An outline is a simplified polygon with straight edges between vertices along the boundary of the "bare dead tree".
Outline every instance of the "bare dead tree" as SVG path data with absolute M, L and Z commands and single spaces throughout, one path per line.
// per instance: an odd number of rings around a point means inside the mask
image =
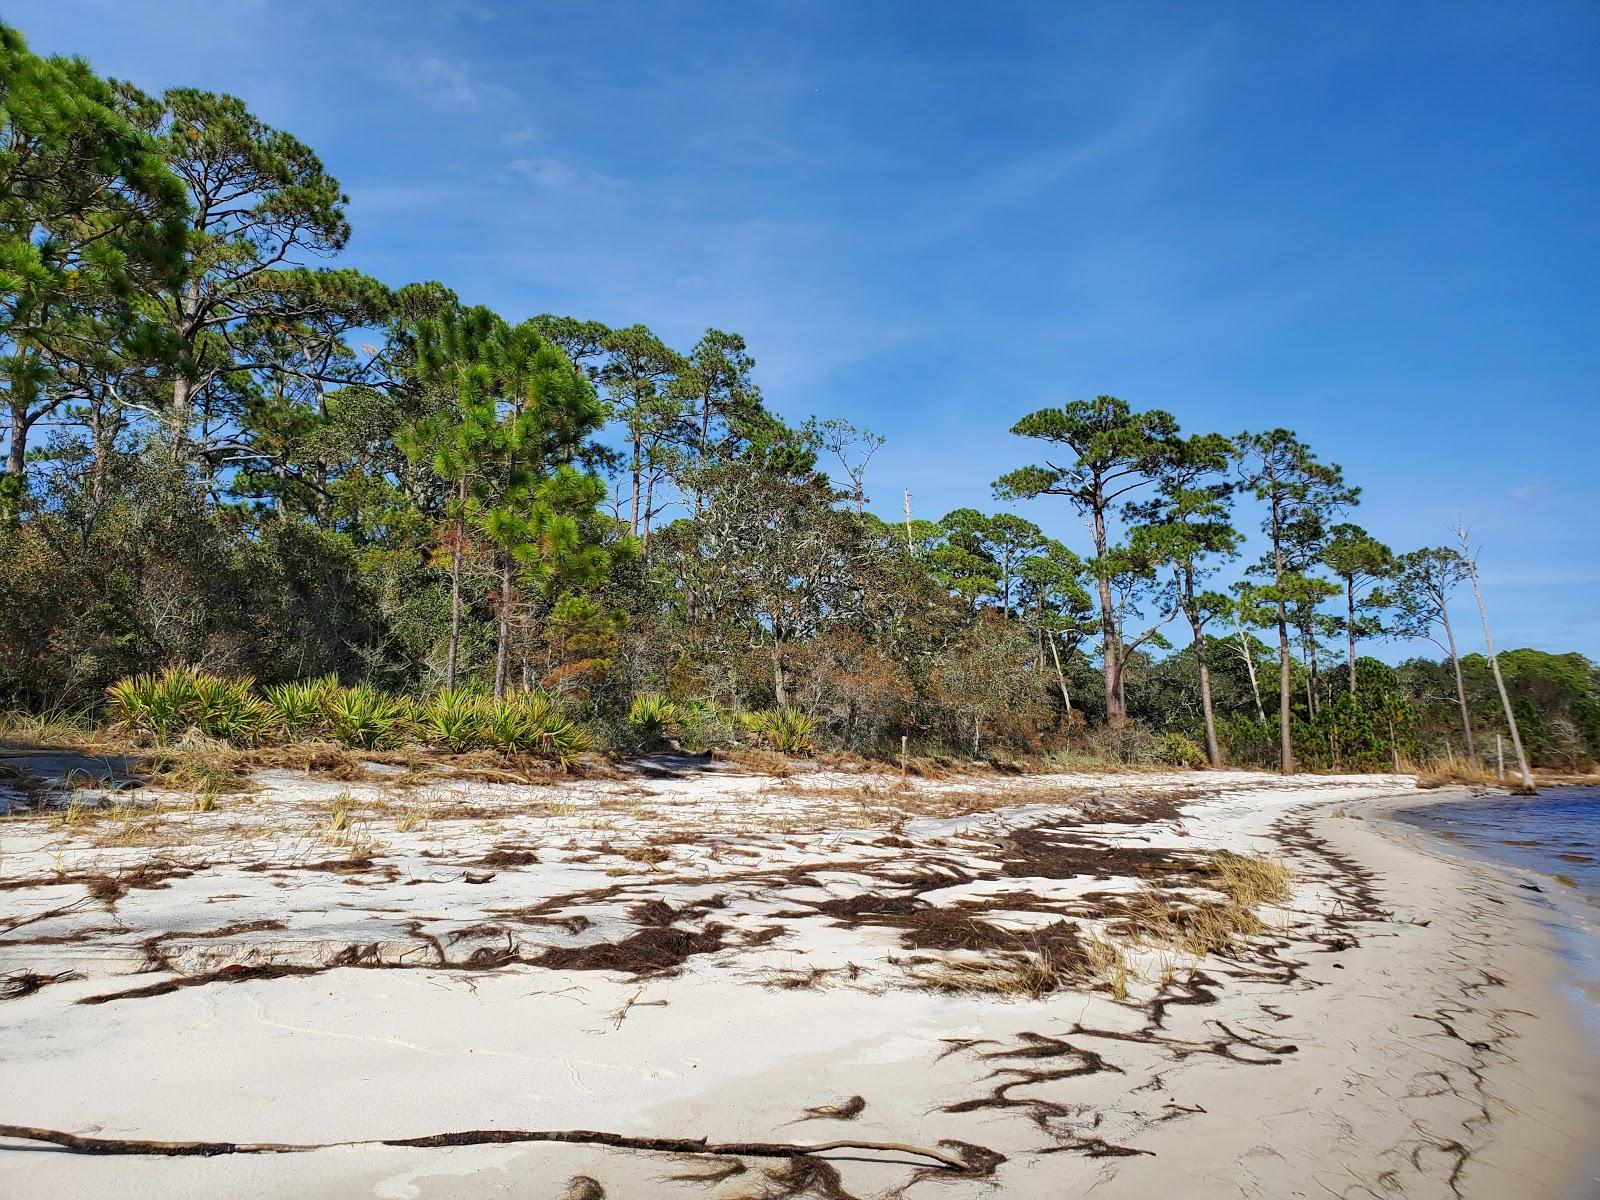
M 1487 656 L 1502 705 L 1520 772 L 1523 790 L 1528 794 L 1535 794 L 1537 790 L 1525 754 L 1518 726 L 1504 682 L 1493 642 L 1480 582 L 1476 567 L 1476 553 L 1471 546 L 1468 529 L 1459 514 L 1450 528 L 1461 548 L 1482 621 Z

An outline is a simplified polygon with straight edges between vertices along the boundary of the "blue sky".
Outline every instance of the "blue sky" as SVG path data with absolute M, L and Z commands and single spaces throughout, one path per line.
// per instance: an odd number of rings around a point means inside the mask
M 708 324 L 746 335 L 769 403 L 787 417 L 842 416 L 888 437 L 867 481 L 881 511 L 897 511 L 903 487 L 923 517 L 966 504 L 991 510 L 990 481 L 1031 454 L 1007 427 L 1031 409 L 1101 392 L 1174 412 L 1190 431 L 1290 426 L 1365 489 L 1357 520 L 1399 549 L 1441 542 L 1459 510 L 1480 542 L 1497 642 L 1600 655 L 1600 473 L 1595 464 L 1600 386 L 1600 9 L 1585 3 L 1234 4 L 586 3 L 9 0 L 6 15 L 41 52 L 72 52 L 150 89 L 185 84 L 230 91 L 316 148 L 349 191 L 355 233 L 345 259 L 394 284 L 434 277 L 515 319 L 546 310 L 651 328 L 685 349 Z M 1021 511 L 1081 549 L 1082 531 L 1057 502 L 1035 501 Z

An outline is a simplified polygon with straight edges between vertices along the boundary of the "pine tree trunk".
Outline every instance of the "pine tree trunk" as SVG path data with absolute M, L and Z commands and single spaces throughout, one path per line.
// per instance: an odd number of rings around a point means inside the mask
M 26 399 L 14 391 L 9 407 L 10 415 L 9 442 L 5 470 L 7 475 L 17 479 L 19 485 L 25 473 L 27 441 L 29 430 L 29 417 Z
M 653 495 L 655 480 L 653 473 L 647 482 L 641 516 L 641 557 L 647 559 L 653 503 Z
M 1207 753 L 1209 764 L 1215 770 L 1223 765 L 1216 731 L 1210 671 L 1202 625 L 1191 611 L 1189 615 L 1193 636 L 1193 642 L 1198 664 Z
M 1291 693 L 1292 681 L 1290 645 L 1286 617 L 1280 603 L 1278 621 L 1280 660 L 1280 742 L 1281 774 L 1294 775 L 1295 767 L 1292 746 L 1291 719 Z
M 171 461 L 175 464 L 183 463 L 187 450 L 187 437 L 193 399 L 194 383 L 187 372 L 194 360 L 195 342 L 199 335 L 200 285 L 198 279 L 191 279 L 187 285 L 180 305 L 178 335 L 182 345 L 179 368 L 174 378 L 173 387 Z
M 1316 715 L 1318 706 L 1317 700 L 1319 677 L 1319 667 L 1315 637 L 1315 633 L 1308 630 L 1307 641 L 1310 679 L 1309 704 L 1309 716 L 1314 719 Z
M 91 407 L 91 444 L 92 456 L 90 481 L 92 499 L 97 505 L 103 497 L 105 475 L 115 437 L 116 429 L 114 421 L 109 422 L 103 400 L 97 396 Z
M 1347 621 L 1349 686 L 1350 696 L 1355 697 L 1357 690 L 1357 674 L 1356 635 L 1354 593 L 1354 575 L 1347 579 Z
M 510 662 L 510 616 L 513 598 L 513 566 L 511 553 L 507 550 L 502 553 L 497 639 L 497 657 L 494 693 L 496 700 L 504 697 L 507 686 Z
M 1109 580 L 1102 571 L 1097 571 L 1097 583 L 1101 614 L 1102 636 L 1102 666 L 1106 699 L 1107 724 L 1113 728 L 1119 728 L 1124 724 L 1125 714 L 1122 708 L 1119 678 L 1117 625 Z M 1106 551 L 1107 537 L 1103 511 L 1097 508 L 1094 515 L 1093 535 L 1097 555 L 1103 560 Z
M 446 689 L 454 689 L 457 681 L 462 605 L 461 598 L 461 576 L 465 545 L 465 523 L 466 481 L 464 473 L 459 483 L 452 555 L 451 588 L 451 618 L 446 675 Z
M 641 479 L 642 469 L 642 448 L 640 439 L 636 436 L 632 442 L 630 530 L 633 536 L 638 537 L 640 529 Z
M 174 380 L 172 412 L 170 417 L 171 429 L 171 442 L 170 457 L 172 463 L 179 464 L 183 462 L 187 447 L 187 437 L 191 403 L 191 382 L 180 372 Z
M 1307 706 L 1308 721 L 1314 718 L 1315 712 L 1315 703 L 1312 688 L 1314 674 L 1310 667 L 1310 660 L 1303 629 L 1300 634 L 1302 640 L 1301 649 L 1301 659 L 1304 676 L 1305 697 Z
M 1291 667 L 1291 654 L 1286 607 L 1281 597 L 1285 571 L 1282 543 L 1282 522 L 1278 503 L 1275 499 L 1272 506 L 1272 536 L 1275 572 L 1275 584 L 1279 590 L 1279 597 L 1276 603 L 1276 613 L 1279 638 L 1280 682 L 1280 750 L 1281 772 L 1284 776 L 1294 775 L 1295 767 L 1292 744 L 1291 705 L 1292 674 Z

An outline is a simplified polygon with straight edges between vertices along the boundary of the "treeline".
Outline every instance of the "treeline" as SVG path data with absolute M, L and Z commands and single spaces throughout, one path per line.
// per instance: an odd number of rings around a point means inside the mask
M 743 338 L 711 329 L 692 347 L 671 347 L 648 330 L 548 314 L 512 321 L 429 281 L 392 288 L 353 269 L 325 265 L 349 239 L 345 194 L 314 152 L 231 97 L 180 88 L 156 96 L 96 76 L 80 61 L 34 57 L 14 29 L 0 28 L 0 373 L 7 452 L 0 503 L 0 698 L 28 710 L 94 708 L 121 677 L 179 666 L 271 684 L 328 677 L 390 694 L 541 693 L 601 734 L 662 696 L 712 726 L 737 729 L 739 713 L 794 712 L 820 742 L 872 754 L 911 744 L 975 754 L 1063 750 L 1117 759 L 1364 770 L 1444 755 L 1483 758 L 1516 714 L 1535 762 L 1576 768 L 1600 754 L 1600 684 L 1587 660 L 1520 651 L 1502 655 L 1503 702 L 1488 660 L 1460 654 L 1452 604 L 1476 575 L 1467 544 L 1397 554 L 1348 519 L 1359 491 L 1287 429 L 1233 436 L 1185 433 L 1172 416 L 1103 396 L 1027 415 L 1014 426 L 1026 464 L 995 482 L 998 501 L 1054 497 L 1091 531 L 1074 550 L 1015 513 L 958 509 L 937 522 L 872 516 L 866 476 L 881 439 L 840 419 L 788 425 L 765 406 Z M 1433 637 L 1444 658 L 1390 667 L 1361 653 L 1373 639 Z M 1241 562 L 1242 528 L 1262 527 L 1267 555 Z

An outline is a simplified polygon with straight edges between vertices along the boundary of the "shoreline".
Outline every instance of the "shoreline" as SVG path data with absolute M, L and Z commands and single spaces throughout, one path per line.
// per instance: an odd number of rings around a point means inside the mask
M 1461 948 L 1461 965 L 1504 982 L 1477 991 L 1502 995 L 1475 1008 L 1463 1001 L 1463 1010 L 1497 1032 L 1508 1048 L 1502 1053 L 1499 1043 L 1478 1062 L 1494 1134 L 1467 1163 L 1459 1183 L 1461 1196 L 1550 1196 L 1568 1200 L 1595 1195 L 1600 1188 L 1594 1173 L 1600 1165 L 1600 1089 L 1600 1045 L 1584 1022 L 1590 1014 L 1561 947 L 1557 921 L 1546 907 L 1564 886 L 1550 874 L 1484 857 L 1427 827 L 1405 821 L 1400 812 L 1477 798 L 1470 788 L 1426 790 L 1375 802 L 1361 814 L 1376 834 L 1411 855 L 1441 865 L 1460 880 L 1451 889 L 1465 904 L 1432 906 Z M 1532 893 L 1518 876 L 1537 876 L 1545 891 Z M 1397 912 L 1416 899 L 1401 890 Z M 1366 850 L 1366 862 L 1382 857 Z
M 1568 940 L 1581 944 L 1591 965 L 1600 940 L 1594 917 L 1596 902 L 1565 875 L 1537 864 L 1517 862 L 1485 853 L 1447 830 L 1401 816 L 1404 811 L 1479 800 L 1501 800 L 1518 795 L 1507 789 L 1459 789 L 1468 795 L 1426 795 L 1417 802 L 1394 802 L 1374 814 L 1399 838 L 1421 853 L 1439 855 L 1469 871 L 1483 873 L 1500 884 L 1507 904 L 1520 907 L 1541 936 L 1543 953 L 1537 959 L 1549 967 L 1542 984 L 1553 1000 L 1548 1022 L 1561 1044 L 1575 1048 L 1574 1060 L 1588 1065 L 1575 1070 L 1564 1064 L 1560 1073 L 1578 1081 L 1576 1100 L 1592 1113 L 1592 1128 L 1600 1129 L 1600 1086 L 1584 1086 L 1584 1078 L 1600 1079 L 1600 988 L 1573 963 Z M 1592 1136 L 1589 1148 L 1578 1153 L 1570 1190 L 1558 1194 L 1581 1200 L 1600 1194 L 1600 1136 Z M 1590 775 L 1541 780 L 1541 794 L 1555 787 L 1594 788 L 1598 777 Z M 1523 877 L 1540 881 L 1530 886 Z
M 182 821 L 185 852 L 93 847 L 80 832 L 2 825 L 8 877 L 58 860 L 77 870 L 163 861 L 168 875 L 86 910 L 80 883 L 0 890 L 0 910 L 30 923 L 0 937 L 4 969 L 81 973 L 0 1005 L 14 1047 L 0 1121 L 110 1136 L 328 1141 L 511 1127 L 738 1140 L 856 1139 L 951 1149 L 980 1168 L 970 1183 L 882 1153 L 806 1158 L 786 1166 L 569 1146 L 354 1147 L 263 1158 L 91 1158 L 0 1140 L 0 1191 L 21 1196 L 371 1195 L 386 1200 L 472 1195 L 679 1196 L 1212 1196 L 1376 1195 L 1569 1198 L 1592 1151 L 1594 1052 L 1567 1017 L 1551 935 L 1515 882 L 1427 843 L 1392 812 L 1460 797 L 1390 778 L 1181 773 L 914 782 L 815 773 L 787 780 L 716 772 L 537 788 L 467 785 L 418 832 L 387 791 L 266 771 L 261 794 Z M 973 961 L 989 973 L 1089 950 L 1152 880 L 1216 852 L 1282 854 L 1296 870 L 1292 899 L 1263 910 L 1266 928 L 1238 951 L 1191 960 L 1148 944 L 1125 946 L 1124 976 L 1052 984 L 1035 997 L 973 986 Z M 260 834 L 280 813 L 322 812 L 340 788 L 371 820 L 372 862 L 342 867 L 304 834 Z

